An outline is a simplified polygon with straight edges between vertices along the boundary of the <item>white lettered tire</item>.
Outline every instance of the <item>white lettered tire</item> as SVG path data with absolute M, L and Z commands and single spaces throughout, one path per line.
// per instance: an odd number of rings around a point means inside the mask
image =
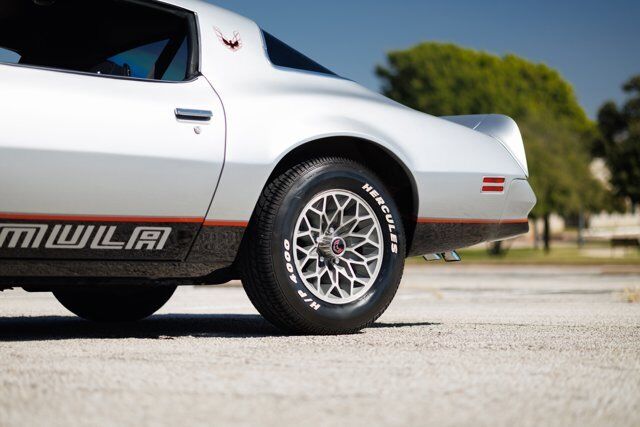
M 307 161 L 292 167 L 274 179 L 265 188 L 249 227 L 241 256 L 243 283 L 249 298 L 264 317 L 287 333 L 310 334 L 337 334 L 354 333 L 372 324 L 387 308 L 395 295 L 402 276 L 405 254 L 405 240 L 401 217 L 394 200 L 380 180 L 364 166 L 349 159 L 329 157 Z

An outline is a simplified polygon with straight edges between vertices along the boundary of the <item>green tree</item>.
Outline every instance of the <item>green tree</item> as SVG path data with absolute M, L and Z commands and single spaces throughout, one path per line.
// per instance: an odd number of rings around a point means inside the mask
M 616 195 L 622 198 L 630 200 L 633 208 L 640 202 L 640 75 L 631 78 L 622 88 L 630 97 L 621 109 L 612 101 L 607 102 L 600 108 L 598 116 L 598 127 L 600 131 L 600 136 L 596 141 L 594 148 L 594 155 L 604 158 L 611 173 L 611 184 Z
M 387 96 L 415 109 L 435 115 L 455 115 L 497 113 L 511 116 L 519 123 L 525 142 L 531 174 L 531 182 L 539 201 L 532 215 L 545 219 L 545 248 L 549 250 L 549 215 L 554 212 L 563 215 L 576 214 L 584 210 L 600 210 L 605 200 L 604 188 L 590 173 L 590 143 L 596 135 L 596 129 L 579 104 L 572 88 L 556 71 L 543 64 L 536 64 L 513 55 L 501 57 L 460 47 L 452 44 L 424 43 L 407 50 L 389 52 L 387 65 L 377 67 L 376 72 L 383 82 L 383 91 Z

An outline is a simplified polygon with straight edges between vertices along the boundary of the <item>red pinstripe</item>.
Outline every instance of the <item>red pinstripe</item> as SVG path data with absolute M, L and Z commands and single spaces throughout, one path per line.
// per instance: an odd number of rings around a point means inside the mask
M 204 222 L 204 226 L 209 227 L 240 227 L 244 228 L 248 227 L 248 222 L 244 221 L 239 221 L 219 220 L 208 220 Z
M 0 219 L 12 220 L 37 221 L 56 221 L 79 222 L 110 222 L 133 223 L 191 223 L 198 224 L 203 222 L 205 218 L 195 217 L 153 217 L 131 216 L 76 215 L 56 214 L 28 214 L 6 213 L 0 213 Z
M 249 221 L 222 220 L 208 220 L 198 217 L 158 217 L 124 216 L 82 215 L 44 214 L 29 214 L 7 213 L 0 213 L 0 220 L 37 221 L 55 221 L 78 222 L 110 222 L 133 223 L 185 223 L 202 224 L 208 227 L 241 227 L 246 228 Z M 417 222 L 421 224 L 515 224 L 528 222 L 528 218 L 502 220 L 498 219 L 436 218 L 418 218 Z
M 513 224 L 528 223 L 528 219 L 511 219 L 507 220 L 493 219 L 461 219 L 439 218 L 418 218 L 417 222 L 420 224 Z

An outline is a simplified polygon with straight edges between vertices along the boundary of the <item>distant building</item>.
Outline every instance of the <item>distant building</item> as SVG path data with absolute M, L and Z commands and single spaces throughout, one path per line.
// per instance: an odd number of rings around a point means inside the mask
M 634 209 L 635 213 L 627 213 L 623 214 L 619 213 L 602 213 L 590 216 L 589 227 L 584 237 L 598 239 L 627 238 L 640 238 L 640 209 Z M 610 188 L 609 180 L 611 175 L 605 163 L 602 159 L 595 159 L 591 165 L 591 170 L 594 176 L 604 184 L 608 188 Z

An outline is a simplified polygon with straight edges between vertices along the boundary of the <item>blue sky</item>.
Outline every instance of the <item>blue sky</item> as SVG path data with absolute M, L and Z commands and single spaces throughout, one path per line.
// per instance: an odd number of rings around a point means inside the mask
M 580 101 L 589 115 L 594 118 L 600 105 L 607 99 L 623 100 L 620 85 L 634 74 L 640 74 L 640 0 L 438 0 L 401 0 L 387 1 L 365 0 L 216 0 L 212 2 L 252 18 L 269 31 L 327 67 L 372 89 L 379 90 L 380 84 L 374 74 L 375 65 L 383 62 L 387 51 L 407 48 L 422 41 L 452 42 L 464 46 L 497 54 L 514 53 L 536 62 L 542 62 L 559 70 L 573 85 Z
M 536 62 L 542 62 L 556 69 L 573 84 L 579 100 L 589 115 L 594 118 L 600 105 L 607 99 L 624 100 L 620 87 L 632 74 L 640 74 L 640 0 L 465 0 L 396 0 L 392 1 L 352 0 L 295 1 L 291 0 L 213 0 L 214 3 L 252 18 L 269 31 L 327 67 L 372 89 L 379 90 L 380 84 L 373 72 L 376 64 L 384 62 L 385 51 L 407 48 L 422 41 L 444 41 L 497 54 L 514 53 Z

